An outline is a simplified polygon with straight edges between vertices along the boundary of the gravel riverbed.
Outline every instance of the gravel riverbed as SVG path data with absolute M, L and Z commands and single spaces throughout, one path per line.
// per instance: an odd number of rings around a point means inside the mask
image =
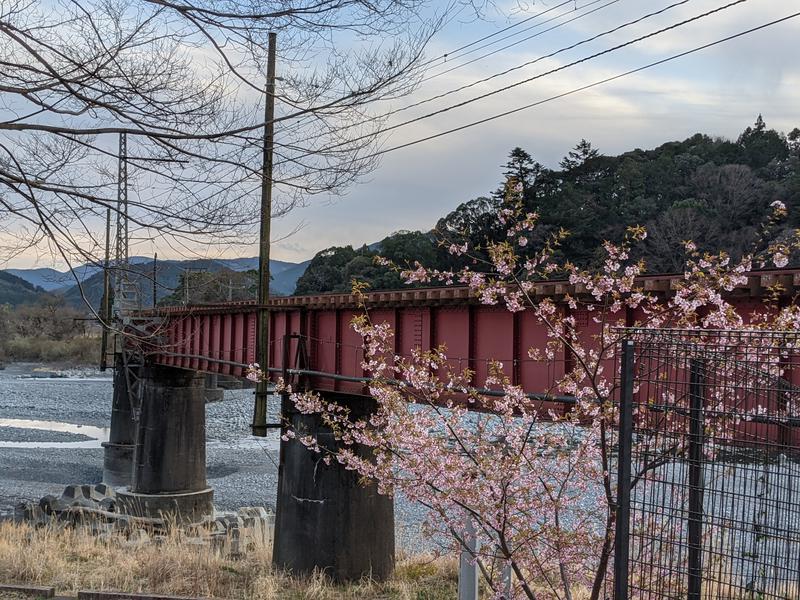
M 112 388 L 111 376 L 90 371 L 76 372 L 65 378 L 31 378 L 35 365 L 17 364 L 0 371 L 0 515 L 11 513 L 15 504 L 24 500 L 37 500 L 47 494 L 59 494 L 65 485 L 77 483 L 98 483 L 102 477 L 103 453 L 100 443 L 110 423 Z M 207 474 L 209 485 L 214 489 L 215 507 L 221 510 L 233 510 L 243 506 L 259 506 L 274 507 L 277 487 L 278 435 L 274 430 L 268 438 L 253 438 L 249 431 L 253 399 L 253 390 L 225 390 L 224 400 L 207 404 L 206 430 L 207 436 Z M 396 501 L 397 546 L 409 552 L 419 548 L 419 512 L 416 507 Z

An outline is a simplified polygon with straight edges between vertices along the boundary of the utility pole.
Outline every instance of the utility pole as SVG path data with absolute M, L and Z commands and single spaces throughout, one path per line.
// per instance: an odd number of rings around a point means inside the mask
M 154 253 L 153 265 L 152 280 L 153 278 L 152 291 L 152 305 L 154 309 L 157 304 L 157 252 Z
M 270 31 L 268 46 L 267 83 L 266 81 L 263 148 L 259 253 L 258 318 L 257 359 L 266 376 L 269 363 L 269 323 L 270 313 L 266 306 L 269 301 L 270 269 L 270 252 L 274 129 L 275 87 L 276 40 L 276 33 Z M 267 432 L 267 381 L 259 381 L 256 388 L 252 432 L 254 436 L 265 437 Z
M 103 294 L 100 313 L 102 329 L 101 347 L 100 368 L 101 371 L 106 371 L 107 367 L 107 363 L 109 328 L 109 324 L 111 317 L 110 290 L 110 246 L 111 224 L 111 209 L 108 205 L 106 213 L 105 248 L 105 252 L 103 268 Z
M 184 270 L 183 284 L 184 298 L 183 302 L 184 306 L 189 305 L 189 279 L 191 272 L 191 267 Z

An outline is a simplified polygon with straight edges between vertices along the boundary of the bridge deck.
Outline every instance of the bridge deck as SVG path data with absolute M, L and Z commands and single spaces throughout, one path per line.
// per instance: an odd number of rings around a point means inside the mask
M 532 347 L 544 348 L 548 333 L 529 311 L 511 313 L 503 308 L 480 305 L 463 286 L 371 292 L 365 297 L 373 322 L 388 322 L 395 332 L 394 349 L 397 354 L 409 356 L 413 349 L 428 350 L 443 344 L 452 367 L 473 369 L 476 386 L 486 378 L 489 360 L 499 360 L 512 381 L 531 393 L 543 393 L 570 365 L 570 358 L 562 350 L 555 360 L 546 363 L 528 358 L 527 350 Z M 356 380 L 366 376 L 361 366 L 363 355 L 360 338 L 350 326 L 353 317 L 361 312 L 357 297 L 351 294 L 320 294 L 274 298 L 270 304 L 270 367 L 274 373 L 301 365 L 306 369 L 339 377 L 314 377 L 310 384 L 317 389 L 355 393 L 363 392 L 364 384 Z M 161 308 L 141 313 L 162 318 L 158 345 L 151 348 L 151 357 L 158 363 L 189 369 L 242 377 L 247 365 L 256 362 L 256 333 L 258 305 L 252 301 L 227 304 Z M 789 302 L 800 288 L 800 270 L 776 270 L 751 273 L 747 284 L 733 291 L 728 297 L 744 317 L 762 305 L 761 297 L 767 287 L 780 283 Z M 600 327 L 585 308 L 572 310 L 563 302 L 559 309 L 573 315 L 582 338 L 590 344 Z M 535 293 L 561 299 L 567 294 L 580 297 L 586 290 L 563 282 L 546 282 L 536 285 Z M 643 288 L 667 296 L 682 277 L 669 275 L 641 278 Z M 626 325 L 632 325 L 641 315 L 629 309 L 625 317 Z M 305 349 L 300 346 L 297 335 L 304 339 Z

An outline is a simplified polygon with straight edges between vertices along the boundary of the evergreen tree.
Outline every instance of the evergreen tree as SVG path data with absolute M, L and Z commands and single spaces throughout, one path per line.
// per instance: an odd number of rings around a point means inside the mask
M 529 247 L 536 247 L 561 228 L 570 232 L 556 253 L 581 267 L 590 267 L 603 259 L 596 253 L 603 241 L 619 242 L 630 225 L 644 225 L 650 235 L 635 253 L 645 261 L 649 273 L 672 272 L 683 267 L 685 258 L 682 242 L 689 238 L 710 251 L 726 250 L 733 259 L 786 236 L 800 225 L 800 128 L 785 135 L 768 128 L 761 116 L 734 142 L 698 133 L 683 141 L 670 141 L 650 150 L 635 149 L 617 156 L 603 156 L 584 139 L 560 162 L 561 171 L 547 170 L 519 147 L 513 149 L 503 170 L 504 182 L 519 182 L 524 194 L 524 211 L 536 211 L 541 217 L 529 240 Z M 399 232 L 383 240 L 376 249 L 332 248 L 315 258 L 306 275 L 298 283 L 298 291 L 346 291 L 352 277 L 369 282 L 372 290 L 405 287 L 396 274 L 372 261 L 378 253 L 405 267 L 417 261 L 434 269 L 467 267 L 479 270 L 485 268 L 487 242 L 507 239 L 497 217 L 505 196 L 504 186 L 489 198 L 482 197 L 463 203 L 440 220 L 432 232 Z M 765 236 L 762 222 L 776 199 L 789 207 L 789 221 L 770 229 Z M 469 248 L 466 254 L 448 251 L 452 244 Z
M 768 130 L 761 114 L 759 114 L 754 126 L 746 128 L 744 132 L 738 138 L 737 143 L 742 149 L 744 153 L 743 157 L 745 164 L 757 169 L 765 167 L 773 160 L 782 160 L 788 156 L 789 148 L 786 138 L 775 130 Z
M 800 157 L 800 129 L 796 127 L 788 134 L 787 138 L 790 151 L 794 155 Z
M 543 170 L 543 166 L 533 159 L 531 155 L 519 147 L 515 147 L 510 153 L 508 162 L 503 167 L 504 169 L 503 174 L 504 178 L 499 187 L 494 193 L 494 197 L 503 200 L 507 194 L 507 187 L 508 183 L 517 184 L 521 187 L 522 197 L 526 199 L 532 191 L 537 180 Z
M 585 139 L 581 139 L 581 141 L 564 157 L 560 163 L 560 167 L 565 171 L 573 170 L 583 166 L 589 160 L 599 156 L 599 152 L 592 147 L 591 143 Z

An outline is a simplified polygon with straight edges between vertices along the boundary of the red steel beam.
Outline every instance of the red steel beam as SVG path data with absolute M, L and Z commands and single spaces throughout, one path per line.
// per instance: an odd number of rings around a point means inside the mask
M 472 368 L 475 372 L 474 383 L 478 388 L 488 373 L 488 360 L 501 360 L 506 375 L 528 392 L 541 393 L 562 376 L 571 358 L 561 350 L 551 361 L 533 361 L 526 355 L 529 348 L 545 348 L 548 333 L 529 311 L 513 314 L 501 308 L 479 305 L 464 287 L 372 292 L 366 298 L 373 322 L 388 322 L 395 332 L 395 352 L 408 357 L 414 349 L 426 351 L 440 344 L 445 346 L 449 365 L 455 369 Z M 248 301 L 217 305 L 160 308 L 142 313 L 162 316 L 164 323 L 161 333 L 167 343 L 152 351 L 152 359 L 162 364 L 239 376 L 245 375 L 242 365 L 253 363 L 255 355 L 257 305 Z M 356 378 L 363 377 L 361 340 L 349 325 L 353 317 L 361 312 L 358 299 L 350 294 L 322 294 L 318 295 L 274 298 L 271 304 L 271 368 L 282 368 L 282 341 L 285 335 L 307 335 L 308 369 Z M 800 270 L 774 270 L 749 274 L 748 283 L 728 295 L 744 318 L 760 304 L 759 298 L 765 288 L 776 283 L 782 284 L 788 299 L 800 288 Z M 536 283 L 536 294 L 561 298 L 565 294 L 580 296 L 585 290 L 564 282 Z M 642 278 L 641 283 L 648 291 L 669 295 L 681 277 L 669 275 Z M 318 378 L 311 382 L 316 388 L 361 393 L 365 387 L 359 383 Z M 598 328 L 587 311 L 579 309 L 574 314 L 578 328 L 585 339 L 590 340 Z M 296 360 L 297 340 L 291 342 L 290 361 Z M 632 322 L 637 315 L 631 310 L 625 319 Z M 604 366 L 610 374 L 612 364 Z

